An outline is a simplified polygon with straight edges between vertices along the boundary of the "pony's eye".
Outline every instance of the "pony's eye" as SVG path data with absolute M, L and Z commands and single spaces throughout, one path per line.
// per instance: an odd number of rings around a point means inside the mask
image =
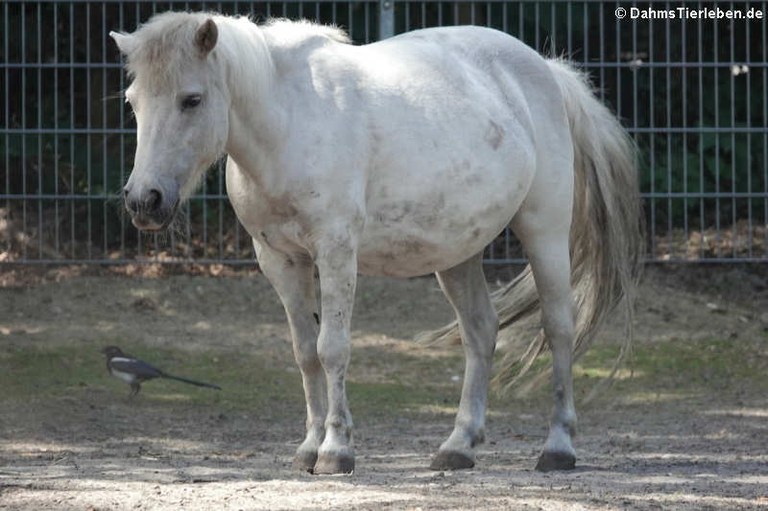
M 202 99 L 201 95 L 197 94 L 193 94 L 183 98 L 181 104 L 181 109 L 186 110 L 191 109 L 196 107 L 200 104 Z

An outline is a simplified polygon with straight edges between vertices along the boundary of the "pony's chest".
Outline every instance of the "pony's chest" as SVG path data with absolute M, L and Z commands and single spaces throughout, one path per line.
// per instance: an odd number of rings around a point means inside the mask
M 230 202 L 240 222 L 255 242 L 283 253 L 292 253 L 305 246 L 306 233 L 304 225 L 298 220 L 303 216 L 290 201 L 280 201 L 270 197 L 244 179 L 232 175 L 228 167 L 227 183 Z
M 275 208 L 269 204 L 255 200 L 246 201 L 234 199 L 231 202 L 240 222 L 252 238 L 257 242 L 280 252 L 287 253 L 295 252 L 298 247 L 303 247 L 306 234 L 297 212 L 287 209 Z

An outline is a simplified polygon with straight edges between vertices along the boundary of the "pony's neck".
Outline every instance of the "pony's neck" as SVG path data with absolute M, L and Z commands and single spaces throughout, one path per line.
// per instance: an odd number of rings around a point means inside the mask
M 284 127 L 283 114 L 278 105 L 274 84 L 275 76 L 275 67 L 270 50 L 260 28 L 246 19 L 225 18 L 224 28 L 221 32 L 221 51 L 226 84 L 230 97 L 230 107 L 229 116 L 230 126 L 226 152 L 239 163 L 261 161 L 279 145 Z

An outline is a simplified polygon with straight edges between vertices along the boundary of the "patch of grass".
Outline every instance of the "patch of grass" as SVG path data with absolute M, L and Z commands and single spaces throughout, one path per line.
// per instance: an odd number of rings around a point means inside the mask
M 719 339 L 697 340 L 674 340 L 666 342 L 636 343 L 631 359 L 624 362 L 612 379 L 608 380 L 619 352 L 619 345 L 595 345 L 574 366 L 575 391 L 577 400 L 585 398 L 597 385 L 599 391 L 597 397 L 607 396 L 629 403 L 655 401 L 671 401 L 694 397 L 706 398 L 714 393 L 742 396 L 768 394 L 768 337 L 767 342 Z M 500 409 L 515 403 L 530 407 L 543 402 L 549 404 L 551 400 L 550 376 L 551 358 L 549 353 L 545 353 L 533 365 L 530 371 L 514 387 L 491 393 L 490 406 Z
M 278 364 L 255 351 L 253 355 L 211 351 L 185 351 L 145 346 L 130 346 L 133 354 L 171 373 L 220 385 L 221 392 L 163 379 L 147 382 L 142 389 L 140 400 L 166 407 L 215 404 L 219 409 L 267 414 L 303 413 L 304 401 L 300 375 L 297 369 Z M 611 396 L 621 396 L 629 402 L 657 399 L 671 400 L 694 396 L 705 396 L 714 392 L 751 393 L 768 393 L 768 354 L 751 343 L 718 339 L 703 341 L 677 341 L 637 345 L 632 360 L 613 383 Z M 462 358 L 459 354 L 440 357 L 429 354 L 383 351 L 370 357 L 358 357 L 348 384 L 350 406 L 356 415 L 373 417 L 395 414 L 418 415 L 428 410 L 453 411 L 458 403 L 461 385 L 452 375 L 461 375 Z M 41 404 L 95 392 L 106 399 L 125 399 L 129 393 L 128 385 L 108 376 L 100 348 L 107 344 L 119 344 L 118 340 L 106 340 L 98 345 L 79 343 L 43 346 L 27 342 L 6 343 L 0 349 L 0 385 L 6 405 L 21 402 Z M 606 378 L 618 352 L 617 346 L 595 346 L 575 366 L 576 392 L 581 395 Z M 497 410 L 507 410 L 516 400 L 514 396 L 491 393 L 490 407 Z M 549 385 L 546 381 L 525 399 L 548 399 Z M 367 372 L 368 362 L 374 370 Z M 537 364 L 548 365 L 544 359 Z
M 632 393 L 639 397 L 653 395 L 671 397 L 701 396 L 717 392 L 743 392 L 753 390 L 768 391 L 768 357 L 763 349 L 762 354 L 753 343 L 720 339 L 711 339 L 702 341 L 680 340 L 636 345 L 632 357 L 624 366 L 613 384 L 616 393 L 625 394 L 631 399 Z M 586 353 L 576 366 L 574 371 L 577 387 L 588 387 L 607 377 L 618 352 L 618 346 L 596 346 Z
M 408 386 L 397 383 L 349 383 L 348 388 L 350 406 L 354 414 L 359 414 L 374 418 L 378 416 L 397 414 L 405 414 L 409 415 L 421 413 L 425 408 L 451 402 L 451 396 L 458 402 L 460 390 L 456 388 L 450 390 L 440 386 Z
M 154 365 L 171 374 L 220 385 L 223 391 L 197 387 L 172 380 L 156 379 L 143 384 L 139 399 L 174 404 L 199 404 L 215 402 L 223 409 L 273 410 L 275 403 L 298 407 L 302 406 L 303 395 L 299 373 L 270 367 L 268 361 L 261 361 L 255 356 L 239 356 L 209 352 L 187 352 L 142 346 L 131 346 L 131 354 Z M 95 345 L 72 344 L 38 347 L 33 345 L 13 344 L 4 346 L 0 351 L 0 361 L 5 368 L 0 374 L 0 382 L 5 400 L 34 401 L 54 400 L 74 395 L 87 389 L 103 391 L 119 398 L 128 396 L 130 387 L 107 374 L 105 358 L 99 351 L 103 345 L 120 343 L 109 341 Z
M 3 394 L 7 397 L 25 399 L 44 396 L 61 397 L 97 382 L 99 370 L 106 372 L 103 358 L 95 349 L 93 353 L 72 345 L 53 347 L 39 347 L 32 345 L 8 343 L 0 352 L 0 360 L 4 368 L 0 375 L 0 385 L 4 390 Z
M 358 348 L 353 354 L 347 386 L 351 408 L 354 414 L 367 414 L 373 416 L 392 413 L 419 414 L 425 409 L 457 405 L 461 392 L 461 381 L 457 376 L 463 375 L 464 360 L 460 352 L 439 352 L 435 350 L 400 350 L 377 347 Z

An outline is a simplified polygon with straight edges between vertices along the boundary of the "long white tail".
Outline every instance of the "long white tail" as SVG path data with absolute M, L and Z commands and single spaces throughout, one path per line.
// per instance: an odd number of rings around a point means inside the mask
M 634 297 L 642 266 L 641 258 L 645 247 L 644 226 L 635 161 L 635 146 L 615 116 L 594 95 L 587 77 L 562 60 L 547 60 L 550 68 L 562 91 L 574 146 L 575 183 L 573 219 L 570 238 L 572 284 L 576 306 L 575 359 L 584 353 L 608 315 L 624 298 L 626 335 L 616 368 L 631 345 Z M 498 312 L 506 354 L 497 373 L 496 382 L 507 386 L 517 381 L 547 347 L 539 322 L 539 301 L 531 269 L 528 265 L 521 274 L 506 286 L 493 293 L 493 300 Z M 455 321 L 438 330 L 420 335 L 420 340 L 428 342 L 451 342 L 460 339 Z M 533 325 L 534 335 L 519 335 L 525 325 Z M 518 334 L 509 339 L 510 332 Z

